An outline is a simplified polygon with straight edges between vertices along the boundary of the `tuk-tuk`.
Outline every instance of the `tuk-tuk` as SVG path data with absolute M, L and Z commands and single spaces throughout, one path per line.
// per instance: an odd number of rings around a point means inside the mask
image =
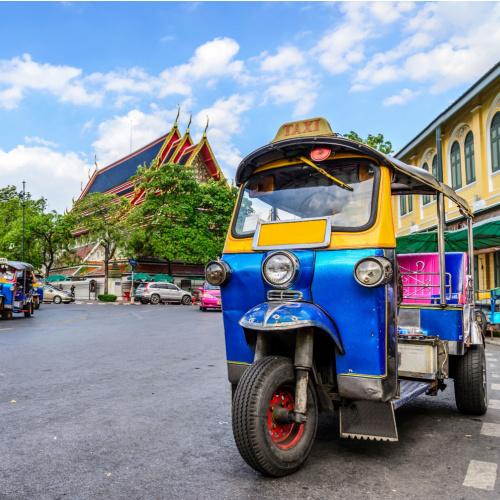
M 33 291 L 33 296 L 34 310 L 38 310 L 43 302 L 44 298 L 44 279 L 42 275 L 34 274 Z
M 462 413 L 482 416 L 487 408 L 486 366 L 484 341 L 474 315 L 472 213 L 467 202 L 425 170 L 410 166 L 367 146 L 335 134 L 323 118 L 283 124 L 272 142 L 248 155 L 237 168 L 236 181 L 240 191 L 221 259 L 206 265 L 206 280 L 221 289 L 229 381 L 232 385 L 232 424 L 234 437 L 241 456 L 254 469 L 268 476 L 284 476 L 297 470 L 309 455 L 316 435 L 319 411 L 336 411 L 341 437 L 385 441 L 399 440 L 394 411 L 421 394 L 434 395 L 446 388 L 446 379 L 454 379 L 455 404 Z M 437 211 L 437 253 L 397 255 L 392 195 L 435 195 Z M 468 253 L 445 253 L 445 198 L 457 205 L 468 224 Z
M 0 311 L 2 319 L 13 319 L 13 313 L 24 313 L 24 317 L 31 317 L 34 311 L 33 291 L 34 273 L 33 266 L 24 262 L 14 261 L 10 261 L 4 258 L 0 258 Z

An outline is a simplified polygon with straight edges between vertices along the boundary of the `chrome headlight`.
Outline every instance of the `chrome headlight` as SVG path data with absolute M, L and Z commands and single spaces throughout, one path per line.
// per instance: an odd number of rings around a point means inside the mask
M 229 278 L 231 273 L 231 269 L 227 263 L 223 261 L 218 260 L 216 261 L 212 261 L 208 263 L 205 269 L 205 277 L 207 282 L 212 285 L 219 286 L 225 283 Z
M 286 288 L 296 277 L 299 267 L 299 263 L 297 258 L 289 252 L 283 251 L 278 251 L 267 256 L 262 265 L 262 273 L 265 281 L 272 286 L 279 288 Z
M 354 277 L 359 284 L 369 287 L 374 287 L 388 283 L 392 279 L 393 273 L 392 266 L 389 260 L 383 257 L 370 257 L 360 260 L 356 265 L 354 271 Z

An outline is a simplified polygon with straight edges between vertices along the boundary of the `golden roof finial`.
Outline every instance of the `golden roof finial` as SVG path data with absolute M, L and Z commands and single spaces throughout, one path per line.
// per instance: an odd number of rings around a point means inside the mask
M 175 118 L 173 126 L 177 126 L 178 120 L 180 115 L 180 111 L 181 109 L 179 104 L 178 103 L 178 108 L 176 118 Z
M 186 134 L 189 133 L 190 129 L 190 127 L 192 120 L 192 114 L 191 112 L 190 116 L 186 131 Z
M 209 117 L 207 114 L 207 119 L 205 128 L 203 133 L 203 137 L 206 137 L 207 132 L 209 125 Z

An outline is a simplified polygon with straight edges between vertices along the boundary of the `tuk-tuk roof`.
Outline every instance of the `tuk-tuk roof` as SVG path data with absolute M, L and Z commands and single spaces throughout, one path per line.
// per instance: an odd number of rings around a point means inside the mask
M 392 190 L 393 194 L 433 194 L 439 191 L 455 202 L 461 210 L 472 216 L 472 212 L 466 200 L 459 196 L 452 188 L 436 179 L 432 174 L 423 169 L 408 165 L 395 158 L 385 154 L 366 145 L 335 134 L 329 136 L 300 137 L 273 142 L 256 150 L 243 159 L 238 167 L 235 181 L 238 186 L 245 182 L 254 172 L 260 166 L 276 161 L 304 156 L 308 157 L 311 149 L 319 147 L 327 147 L 337 154 L 344 153 L 350 153 L 366 155 L 383 164 L 393 168 Z
M 17 261 L 7 261 L 6 264 L 11 267 L 17 270 L 25 270 L 34 271 L 34 267 L 31 264 L 23 262 Z

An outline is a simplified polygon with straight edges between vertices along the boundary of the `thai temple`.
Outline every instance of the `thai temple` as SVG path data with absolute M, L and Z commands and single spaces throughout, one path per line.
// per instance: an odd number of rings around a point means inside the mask
M 178 124 L 179 113 L 169 132 L 122 158 L 102 168 L 96 168 L 80 195 L 79 200 L 88 194 L 96 192 L 113 193 L 128 198 L 131 204 L 138 205 L 143 201 L 146 192 L 137 190 L 132 179 L 140 166 L 160 165 L 167 163 L 175 163 L 181 166 L 189 166 L 193 167 L 200 182 L 206 181 L 211 178 L 217 180 L 224 178 L 207 137 L 208 122 L 199 142 L 195 143 L 190 133 L 190 121 L 183 135 L 179 129 Z M 65 289 L 76 282 L 76 293 L 83 298 L 87 296 L 90 281 L 96 282 L 98 288 L 102 288 L 104 277 L 103 255 L 99 243 L 89 242 L 84 239 L 75 249 L 75 256 L 79 262 L 75 265 L 55 268 L 50 273 L 72 281 L 61 281 L 60 286 Z M 135 271 L 137 276 L 158 276 L 167 275 L 172 276 L 179 285 L 190 289 L 202 283 L 204 270 L 202 265 L 180 262 L 169 262 L 158 259 L 146 259 L 139 261 Z M 111 293 L 122 295 L 130 290 L 131 268 L 127 259 L 117 257 L 110 267 L 112 275 L 108 284 Z
M 189 125 L 183 136 L 181 133 L 176 119 L 170 131 L 157 139 L 124 157 L 100 169 L 96 169 L 80 195 L 80 199 L 93 192 L 112 193 L 129 198 L 133 204 L 139 204 L 142 200 L 144 193 L 135 193 L 135 187 L 132 178 L 139 167 L 145 164 L 150 165 L 156 160 L 159 166 L 165 163 L 173 163 L 194 167 L 200 181 L 204 181 L 210 178 L 217 180 L 224 178 L 207 138 L 207 130 L 206 128 L 199 143 L 195 144 L 190 134 Z

